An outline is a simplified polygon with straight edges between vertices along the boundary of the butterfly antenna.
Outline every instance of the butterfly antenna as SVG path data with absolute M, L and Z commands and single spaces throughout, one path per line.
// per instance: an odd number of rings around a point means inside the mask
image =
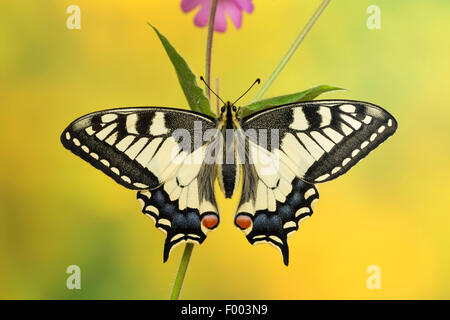
M 231 104 L 233 105 L 249 92 L 255 84 L 260 84 L 260 80 L 258 77 L 251 86 L 237 99 Z
M 202 77 L 204 76 L 200 76 L 200 80 L 203 81 L 206 86 L 225 106 L 227 104 L 212 90 L 206 82 L 204 78 Z

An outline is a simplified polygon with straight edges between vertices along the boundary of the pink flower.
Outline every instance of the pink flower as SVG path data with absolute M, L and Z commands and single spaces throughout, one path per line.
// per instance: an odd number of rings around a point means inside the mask
M 240 29 L 242 22 L 242 11 L 245 11 L 250 14 L 254 8 L 251 0 L 218 0 L 216 12 L 214 30 L 221 32 L 225 32 L 227 27 L 226 14 L 227 13 L 233 22 L 236 28 Z M 195 17 L 194 22 L 196 26 L 203 27 L 208 24 L 212 0 L 182 0 L 181 6 L 182 10 L 186 13 L 193 10 L 195 8 L 200 5 L 201 7 Z

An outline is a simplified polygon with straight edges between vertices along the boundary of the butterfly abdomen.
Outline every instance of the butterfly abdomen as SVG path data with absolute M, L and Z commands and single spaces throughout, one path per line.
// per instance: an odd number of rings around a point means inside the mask
M 234 164 L 223 164 L 221 169 L 222 179 L 224 188 L 225 197 L 227 198 L 231 198 L 233 194 L 236 187 L 236 165 Z
M 219 165 L 219 184 L 226 198 L 231 198 L 235 192 L 239 183 L 240 177 L 240 169 L 238 166 L 238 153 L 236 149 L 236 138 L 235 130 L 231 128 L 227 128 L 224 135 L 225 143 L 225 147 L 223 148 L 222 157 L 218 157 Z

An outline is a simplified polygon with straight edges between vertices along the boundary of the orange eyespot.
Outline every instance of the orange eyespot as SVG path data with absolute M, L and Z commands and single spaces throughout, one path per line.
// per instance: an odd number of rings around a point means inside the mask
M 245 215 L 239 215 L 236 219 L 236 225 L 240 228 L 244 230 L 248 228 L 252 225 L 252 219 L 249 217 Z
M 210 214 L 203 217 L 201 223 L 202 221 L 203 226 L 209 229 L 212 229 L 216 227 L 218 223 L 218 219 L 217 216 L 213 215 L 214 214 Z

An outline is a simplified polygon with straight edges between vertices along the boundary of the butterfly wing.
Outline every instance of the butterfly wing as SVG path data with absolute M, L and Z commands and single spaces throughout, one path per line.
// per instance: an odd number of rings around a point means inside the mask
M 142 208 L 142 212 L 154 220 L 157 227 L 166 234 L 163 259 L 165 263 L 171 251 L 176 245 L 186 242 L 201 244 L 205 239 L 208 232 L 216 228 L 219 223 L 219 216 L 214 194 L 214 164 L 205 161 L 205 155 L 211 148 L 212 144 L 208 144 L 191 153 L 177 169 L 175 173 L 162 185 L 154 190 L 139 191 L 137 196 Z
M 213 192 L 214 170 L 213 164 L 204 162 L 205 156 L 215 144 L 208 141 L 203 141 L 203 131 L 216 129 L 214 119 L 200 114 L 184 110 L 153 107 L 115 109 L 91 113 L 76 120 L 65 129 L 61 136 L 62 143 L 68 149 L 108 175 L 120 184 L 130 189 L 138 190 L 138 200 L 141 204 L 143 213 L 153 218 L 158 228 L 166 233 L 166 240 L 164 248 L 164 262 L 168 259 L 169 253 L 174 246 L 185 241 L 201 243 L 205 240 L 207 232 L 218 226 L 219 218 Z
M 279 131 L 279 146 L 273 147 L 286 155 L 297 177 L 311 183 L 317 183 L 331 180 L 345 173 L 372 150 L 394 133 L 397 127 L 397 122 L 389 113 L 380 107 L 366 102 L 347 100 L 322 100 L 317 101 L 294 103 L 261 111 L 243 119 L 243 129 L 274 129 Z
M 246 139 L 246 153 L 248 161 L 242 164 L 243 182 L 242 193 L 235 219 L 235 225 L 243 231 L 251 244 L 269 243 L 281 252 L 285 266 L 289 263 L 288 237 L 297 231 L 302 220 L 310 216 L 313 212 L 313 208 L 319 197 L 316 187 L 299 179 L 293 170 L 280 159 L 278 151 L 270 152 L 250 139 Z
M 333 100 L 296 103 L 265 110 L 243 119 L 242 128 L 245 133 L 254 130 L 265 131 L 272 139 L 266 139 L 263 144 L 251 135 L 241 139 L 246 139 L 245 151 L 249 163 L 243 163 L 244 182 L 241 199 L 234 222 L 245 234 L 251 244 L 269 243 L 279 249 L 282 254 L 284 263 L 288 265 L 289 257 L 287 238 L 298 229 L 300 221 L 313 213 L 313 207 L 319 196 L 317 189 L 313 183 L 324 182 L 335 178 L 344 173 L 382 142 L 395 132 L 398 124 L 391 115 L 379 107 L 365 102 Z
M 200 114 L 184 110 L 154 107 L 141 107 L 139 108 L 125 108 L 100 111 L 86 115 L 72 122 L 64 131 L 61 136 L 61 143 L 68 149 L 86 161 L 112 178 L 118 183 L 130 189 L 139 190 L 153 189 L 165 181 L 176 168 L 176 163 L 168 161 L 176 156 L 182 149 L 186 150 L 200 147 L 197 141 L 202 141 L 202 137 L 194 137 L 205 130 L 215 128 L 214 119 Z M 185 130 L 183 141 L 176 141 L 179 136 L 180 130 Z M 201 129 L 195 131 L 196 126 Z

